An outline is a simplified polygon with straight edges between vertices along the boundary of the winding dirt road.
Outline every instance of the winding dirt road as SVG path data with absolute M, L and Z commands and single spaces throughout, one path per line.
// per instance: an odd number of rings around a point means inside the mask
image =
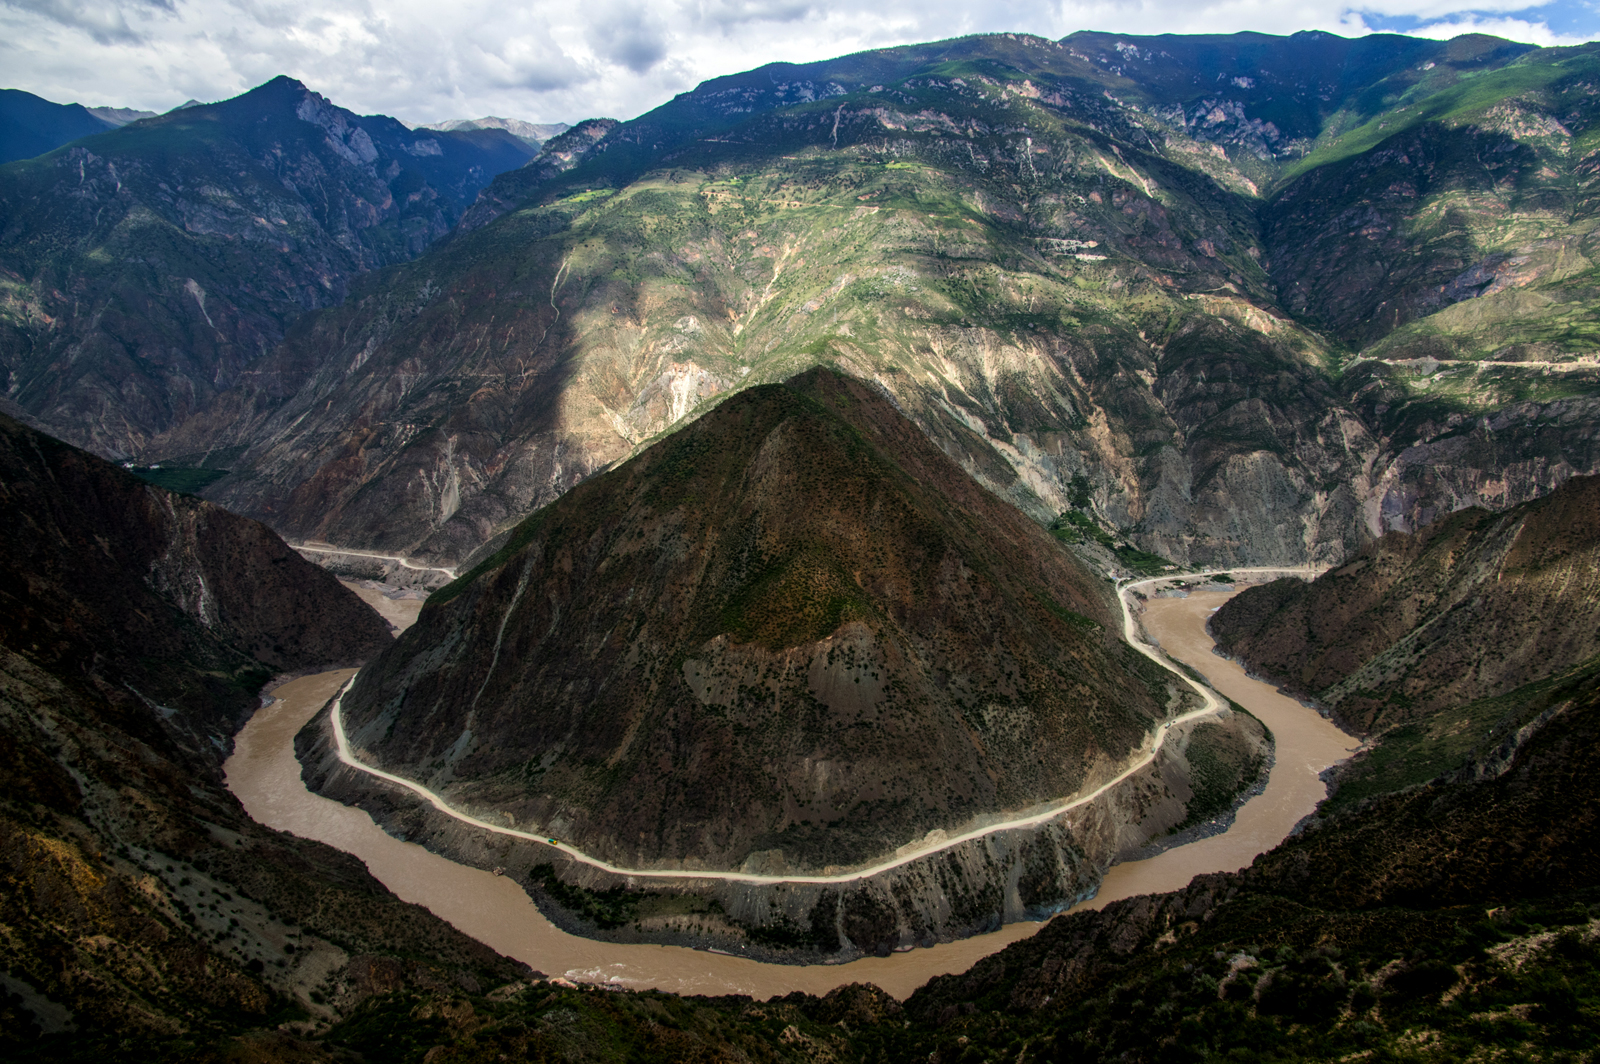
M 397 562 L 402 568 L 423 572 L 442 572 L 454 580 L 457 576 L 457 571 L 454 567 L 427 566 L 414 563 L 405 557 L 349 548 L 340 548 L 330 545 L 318 545 L 289 543 L 290 548 L 297 551 L 303 551 L 312 553 L 370 558 L 377 560 Z
M 974 840 L 1004 831 L 1038 826 L 1095 800 L 1156 760 L 1173 727 L 1227 709 L 1215 693 L 1178 669 L 1158 650 L 1140 640 L 1127 594 L 1132 588 L 1187 577 L 1211 575 L 1221 569 L 1194 574 L 1177 574 L 1140 581 L 1120 587 L 1118 598 L 1123 613 L 1124 637 L 1139 651 L 1174 674 L 1203 698 L 1204 706 L 1161 723 L 1146 739 L 1141 754 L 1119 773 L 1092 790 L 1048 803 L 1042 810 L 985 824 L 955 835 L 941 837 L 910 848 L 902 846 L 891 859 L 833 875 L 767 875 L 741 872 L 688 869 L 646 869 L 622 867 L 588 854 L 569 843 L 540 834 L 494 824 L 452 807 L 441 795 L 414 781 L 366 764 L 354 755 L 342 725 L 342 697 L 349 685 L 342 687 L 330 713 L 340 761 L 354 769 L 410 790 L 444 814 L 474 827 L 548 847 L 571 859 L 614 874 L 638 878 L 714 880 L 758 884 L 826 884 L 850 882 L 871 877 Z M 1311 570 L 1276 567 L 1226 570 L 1231 573 L 1305 573 Z

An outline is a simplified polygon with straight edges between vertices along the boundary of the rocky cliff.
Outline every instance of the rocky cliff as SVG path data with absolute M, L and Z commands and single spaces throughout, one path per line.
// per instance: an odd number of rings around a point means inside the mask
M 65 438 L 112 456 L 135 455 L 153 435 L 196 411 L 218 392 L 248 376 L 251 364 L 279 343 L 296 317 L 341 300 L 351 279 L 366 270 L 412 258 L 449 230 L 495 173 L 521 165 L 535 150 L 506 131 L 413 132 L 389 117 L 354 115 L 288 78 L 278 78 L 232 100 L 181 110 L 90 137 L 53 153 L 0 170 L 0 361 L 7 400 Z

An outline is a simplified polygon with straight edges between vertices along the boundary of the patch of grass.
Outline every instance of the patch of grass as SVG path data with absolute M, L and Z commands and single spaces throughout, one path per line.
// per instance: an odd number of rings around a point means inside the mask
M 1141 550 L 1130 545 L 1124 545 L 1115 549 L 1114 553 L 1121 564 L 1139 574 L 1149 576 L 1159 575 L 1173 565 L 1171 560 L 1158 554 Z
M 1113 552 L 1120 564 L 1138 574 L 1152 576 L 1166 572 L 1173 562 L 1165 556 L 1142 550 L 1124 542 L 1119 545 L 1117 537 L 1099 525 L 1092 516 L 1081 510 L 1070 510 L 1062 513 L 1051 525 L 1049 530 L 1054 537 L 1067 545 L 1093 542 Z M 1087 492 L 1086 481 L 1081 491 Z M 1074 491 L 1078 490 L 1075 480 Z
M 1093 633 L 1102 630 L 1102 625 L 1088 617 L 1061 606 L 1048 596 L 1042 592 L 1035 590 L 1035 595 L 1041 603 L 1051 614 L 1064 621 L 1076 629 L 1086 633 Z
M 1431 718 L 1406 724 L 1383 733 L 1374 746 L 1341 771 L 1335 789 L 1320 810 L 1325 816 L 1349 809 L 1370 798 L 1426 783 L 1458 768 L 1484 752 L 1550 706 L 1565 699 L 1571 686 L 1600 672 L 1600 658 L 1592 659 L 1564 674 L 1532 683 L 1505 694 L 1442 711 Z
M 228 475 L 228 470 L 173 466 L 164 464 L 156 467 L 130 467 L 129 471 L 146 481 L 168 490 L 182 494 L 197 495 L 205 488 Z

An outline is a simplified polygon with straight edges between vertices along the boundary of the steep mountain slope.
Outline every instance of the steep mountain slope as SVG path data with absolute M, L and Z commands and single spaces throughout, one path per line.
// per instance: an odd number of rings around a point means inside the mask
M 41 155 L 78 138 L 112 129 L 121 124 L 99 116 L 78 104 L 57 104 L 20 90 L 0 88 L 0 164 Z
M 0 535 L 6 561 L 3 621 L 6 642 L 52 673 L 102 674 L 118 696 L 183 707 L 185 721 L 205 720 L 210 731 L 231 730 L 255 703 L 254 690 L 270 673 L 362 663 L 391 642 L 385 624 L 327 573 L 302 561 L 268 529 L 196 498 L 172 494 L 0 415 L 0 489 L 9 516 Z
M 184 109 L 92 137 L 55 153 L 0 169 L 0 368 L 6 373 L 5 398 L 62 436 L 110 455 L 126 455 L 240 378 L 300 314 L 340 301 L 352 276 L 415 256 L 450 228 L 494 173 L 521 165 L 534 150 L 504 130 L 415 134 L 391 118 L 355 116 L 284 77 L 232 100 Z
M 1562 673 L 1600 653 L 1595 617 L 1600 613 L 1600 478 L 1579 477 L 1542 499 L 1497 514 L 1475 509 L 1453 514 L 1413 534 L 1390 533 L 1362 550 L 1345 565 L 1312 582 L 1282 581 L 1240 593 L 1213 617 L 1210 627 L 1220 647 L 1300 694 L 1315 698 L 1348 726 L 1366 733 L 1403 724 Z
M 1589 433 L 1600 368 L 1572 359 L 1589 334 L 1580 298 L 1594 216 L 1580 196 L 1565 217 L 1558 269 L 1472 273 L 1549 221 L 1551 198 L 1582 183 L 1594 49 L 1534 50 L 1485 37 L 1445 43 L 1382 36 L 1353 41 L 1313 34 L 1288 38 L 978 37 L 760 70 L 709 82 L 635 121 L 591 130 L 567 163 L 529 166 L 498 177 L 463 220 L 461 235 L 417 262 L 367 278 L 345 305 L 309 320 L 249 378 L 148 452 L 190 464 L 221 448 L 234 472 L 211 495 L 299 537 L 459 563 L 522 516 L 726 393 L 831 360 L 885 386 L 922 429 L 982 481 L 1044 522 L 1071 508 L 1110 535 L 1181 563 L 1336 561 L 1388 528 L 1409 529 L 1466 504 L 1514 506 L 1600 464 Z M 1409 360 L 1351 359 L 1353 344 L 1388 342 L 1370 328 L 1439 328 L 1446 317 L 1559 299 L 1534 289 L 1559 280 L 1572 313 L 1553 318 L 1562 365 L 1464 364 L 1435 377 Z M 1528 138 L 1495 116 L 1506 107 L 1570 124 L 1573 141 Z M 1394 168 L 1430 174 L 1412 196 Z M 1444 148 L 1408 155 L 1417 137 Z M 1488 179 L 1474 155 L 1502 167 Z
M 272 672 L 323 668 L 364 659 L 391 641 L 382 621 L 328 575 L 300 559 L 266 528 L 192 498 L 171 495 L 87 454 L 0 417 L 0 494 L 8 516 L 0 534 L 0 909 L 6 1016 L 0 1035 L 6 1054 L 139 1059 L 184 1055 L 236 1032 L 342 1008 L 394 979 L 438 985 L 455 976 L 505 979 L 515 967 L 420 910 L 398 902 L 347 855 L 255 826 L 223 787 L 219 765 L 229 742 Z
M 797 872 L 881 856 L 930 831 L 1075 792 L 1134 751 L 1171 699 L 1164 677 L 1122 642 L 1104 589 L 1043 531 L 969 479 L 871 386 L 818 369 L 785 385 L 749 389 L 620 468 L 589 481 L 526 520 L 494 558 L 434 596 L 396 646 L 363 671 L 343 703 L 352 746 L 469 806 L 500 810 L 625 866 L 738 868 L 748 859 Z

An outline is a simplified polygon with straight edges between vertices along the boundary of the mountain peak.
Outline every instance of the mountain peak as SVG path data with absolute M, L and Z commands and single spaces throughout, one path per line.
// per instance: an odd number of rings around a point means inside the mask
M 613 471 L 584 483 L 522 523 L 501 553 L 434 597 L 402 649 L 369 665 L 344 703 L 353 739 L 399 770 L 428 773 L 449 761 L 441 782 L 460 782 L 533 823 L 568 816 L 572 837 L 619 861 L 689 859 L 736 868 L 756 850 L 784 849 L 792 866 L 813 867 L 876 856 L 934 829 L 1075 791 L 1096 759 L 1126 757 L 1160 709 L 1146 684 L 1129 673 L 1102 590 L 1072 557 L 1020 512 L 982 488 L 872 385 L 819 367 L 785 383 L 753 386 Z M 660 752 L 675 734 L 696 735 L 708 772 L 688 794 L 665 786 Z M 565 735 L 568 752 L 529 789 L 516 773 Z M 1006 708 L 979 709 L 968 693 L 1005 690 Z M 800 783 L 809 763 L 841 766 L 828 782 Z M 496 645 L 517 667 L 484 670 Z M 458 646 L 442 658 L 417 647 Z M 604 780 L 585 775 L 598 764 L 611 766 Z M 579 660 L 592 679 L 571 684 Z

